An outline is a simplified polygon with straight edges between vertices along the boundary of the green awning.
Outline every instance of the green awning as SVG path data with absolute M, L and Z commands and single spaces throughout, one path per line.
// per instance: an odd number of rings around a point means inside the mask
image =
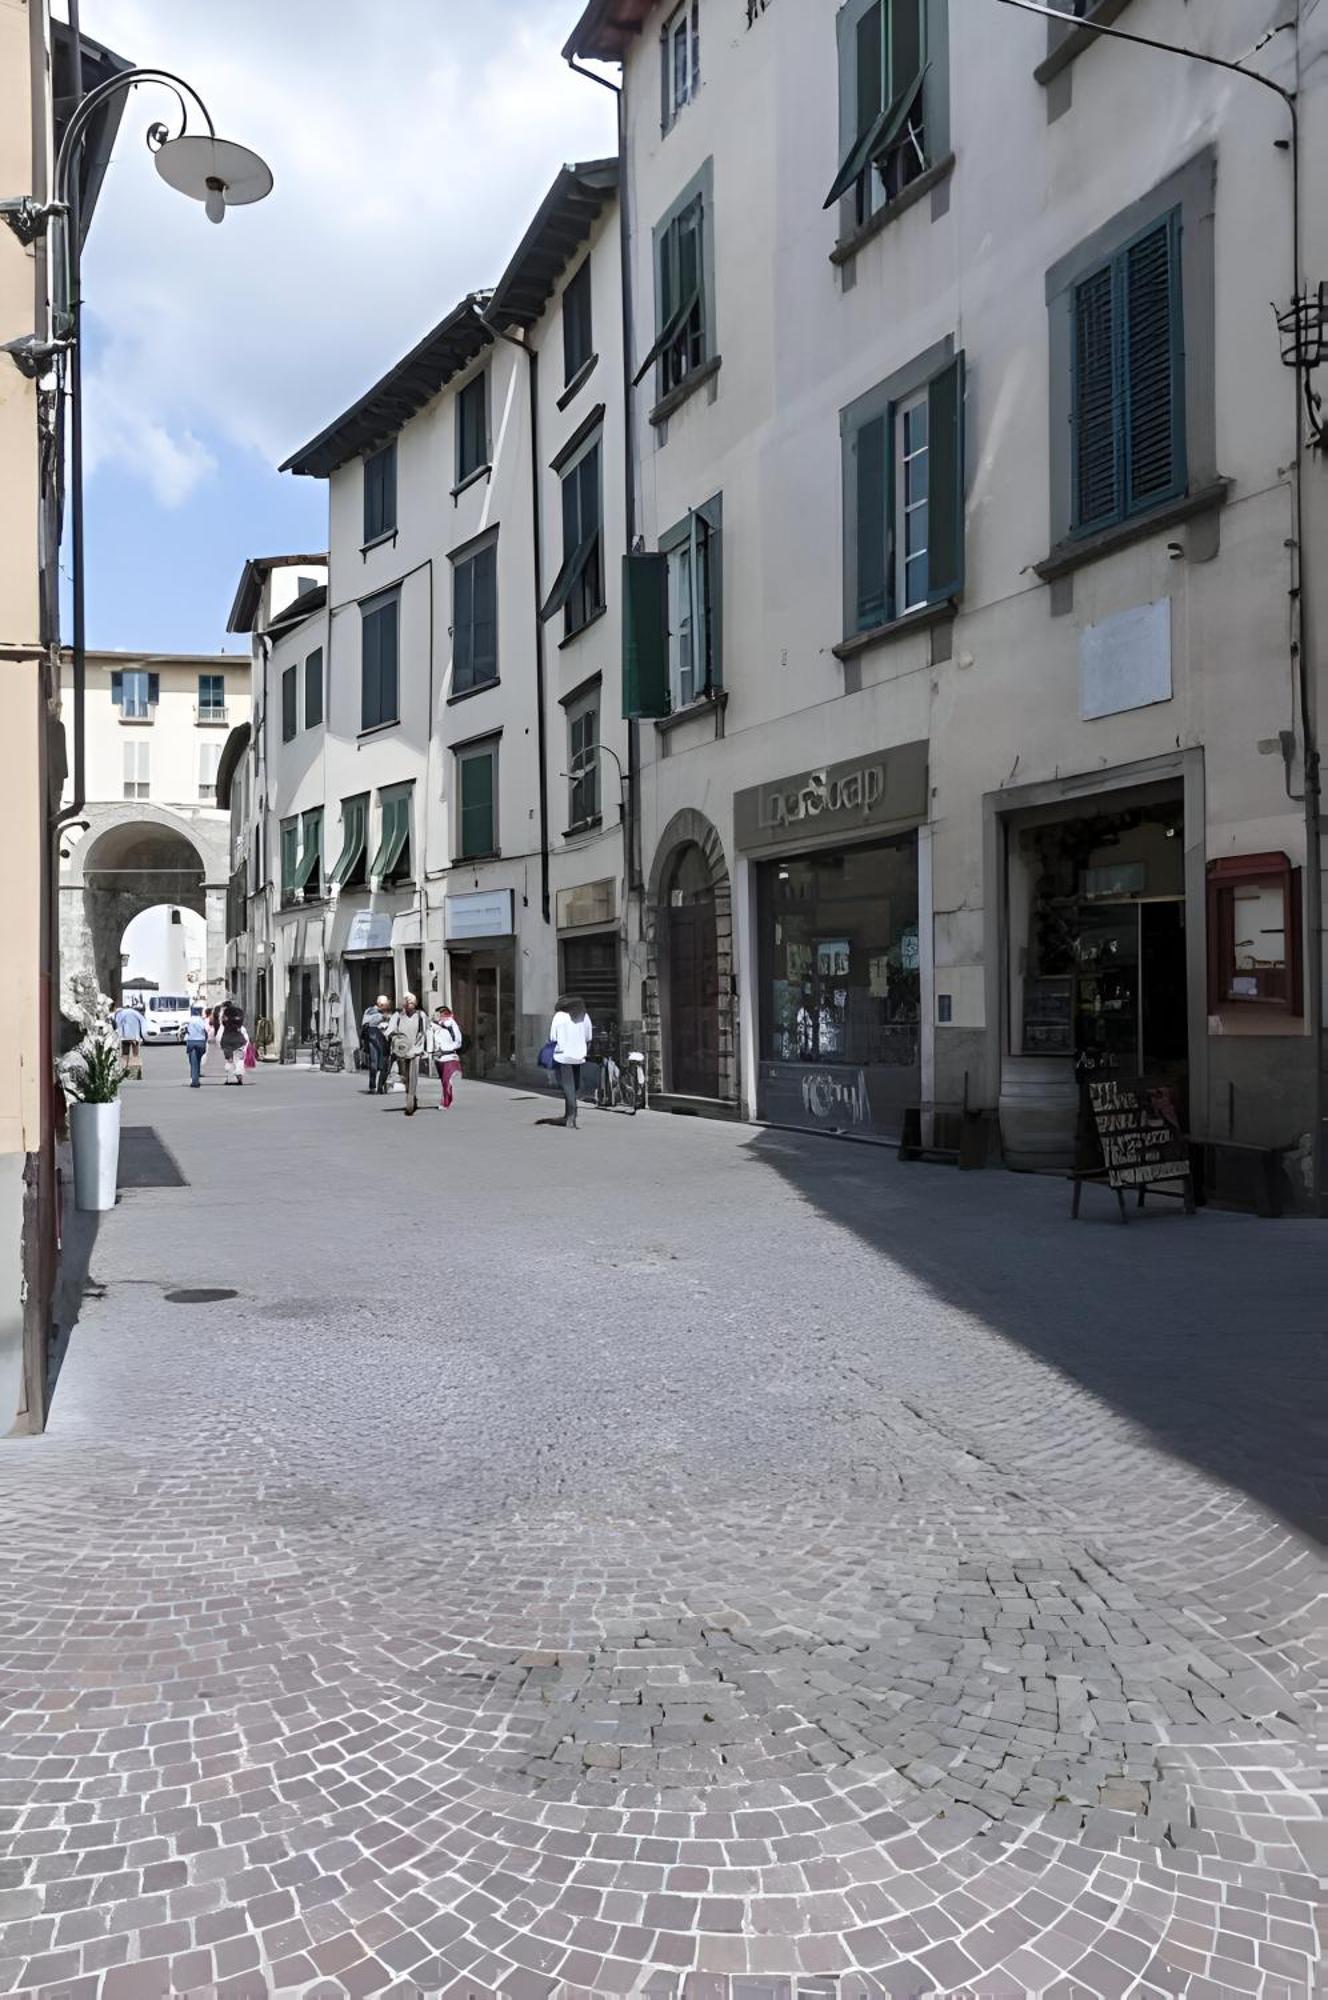
M 344 883 L 354 872 L 364 856 L 366 841 L 365 801 L 356 800 L 343 810 L 343 824 L 345 831 L 341 853 L 329 879 L 333 883 Z
M 391 877 L 399 864 L 409 833 L 409 793 L 383 799 L 382 837 L 370 871 L 371 876 L 383 880 Z
M 299 865 L 295 877 L 294 886 L 297 890 L 307 891 L 312 877 L 315 887 L 319 885 L 322 853 L 322 826 L 320 813 L 313 828 L 306 826 Z

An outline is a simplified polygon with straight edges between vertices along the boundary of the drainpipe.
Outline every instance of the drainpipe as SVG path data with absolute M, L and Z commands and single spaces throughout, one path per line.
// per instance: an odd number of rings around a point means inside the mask
M 81 316 L 81 235 L 80 190 L 77 160 L 72 160 L 69 173 L 67 238 L 69 247 L 71 345 L 67 355 L 70 464 L 71 641 L 72 671 L 72 737 L 71 792 L 69 803 L 54 815 L 53 831 L 81 814 L 85 803 L 85 699 L 86 677 L 84 484 Z M 68 0 L 68 18 L 72 48 L 72 94 L 76 111 L 84 96 L 81 47 L 80 0 Z

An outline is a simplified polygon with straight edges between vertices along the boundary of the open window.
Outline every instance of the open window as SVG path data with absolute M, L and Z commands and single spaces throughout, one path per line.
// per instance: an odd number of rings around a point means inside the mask
M 925 86 L 927 67 L 927 0 L 849 0 L 838 15 L 841 110 L 841 164 L 823 204 L 829 209 L 842 200 L 852 204 L 845 218 L 845 234 L 862 227 L 932 164 Z
M 368 795 L 364 794 L 343 800 L 341 812 L 343 839 L 341 852 L 329 878 L 330 882 L 342 888 L 364 887 L 366 883 L 366 859 Z
M 940 363 L 926 362 L 866 394 L 843 413 L 844 487 L 845 634 L 848 640 L 918 611 L 950 601 L 962 592 L 964 571 L 964 356 L 961 351 Z
M 322 896 L 322 846 L 323 810 L 319 807 L 306 811 L 302 817 L 299 864 L 295 879 L 295 887 L 308 901 Z
M 698 189 L 659 226 L 655 236 L 657 335 L 633 378 L 638 385 L 654 365 L 659 367 L 658 393 L 661 399 L 682 386 L 710 357 L 707 244 L 707 211 L 704 192 Z
M 570 638 L 604 608 L 600 447 L 597 436 L 562 475 L 563 561 L 539 616 L 546 621 L 561 609 L 564 613 L 565 636 Z
M 722 501 L 718 496 L 692 512 L 659 544 L 668 561 L 668 675 L 671 712 L 675 713 L 716 694 L 721 686 L 721 543 Z
M 599 730 L 600 722 L 600 687 L 597 683 L 567 708 L 569 766 L 569 833 L 598 823 L 601 815 Z
M 1224 857 L 1208 865 L 1208 911 L 1209 1011 L 1254 1007 L 1298 1016 L 1303 1012 L 1301 954 L 1301 873 L 1283 852 Z

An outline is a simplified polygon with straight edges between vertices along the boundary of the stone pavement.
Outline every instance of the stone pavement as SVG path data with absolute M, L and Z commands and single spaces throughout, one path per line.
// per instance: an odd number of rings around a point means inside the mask
M 656 1992 L 751 2000 L 806 1993 L 1301 1996 L 1314 1991 L 1328 1836 L 1312 1751 L 1326 1636 L 1321 1604 L 1325 1240 L 1318 1226 L 1160 1208 L 1122 1231 L 1107 1200 L 1074 1225 L 1062 1184 L 906 1166 L 880 1150 L 677 1118 L 584 1116 L 577 1134 L 546 1128 L 540 1098 L 469 1085 L 446 1117 L 367 1099 L 357 1079 L 265 1069 L 246 1091 L 184 1090 L 179 1052 L 153 1050 L 127 1115 L 156 1129 L 190 1185 L 130 1191 L 102 1225 L 48 1436 L 0 1446 L 0 1990 L 85 1995 Z

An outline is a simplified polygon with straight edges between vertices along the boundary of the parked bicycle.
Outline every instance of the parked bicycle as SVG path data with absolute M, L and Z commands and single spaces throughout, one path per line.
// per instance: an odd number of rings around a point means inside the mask
M 623 1111 L 631 1115 L 648 1106 L 648 1093 L 644 1055 L 636 1050 L 624 1054 L 608 1051 L 599 1060 L 599 1075 L 593 1100 L 598 1108 L 610 1111 Z
M 326 1073 L 338 1073 L 344 1070 L 345 1065 L 343 1044 L 339 1037 L 332 1035 L 322 1035 L 315 1029 L 310 1040 L 310 1066 L 315 1067 Z

